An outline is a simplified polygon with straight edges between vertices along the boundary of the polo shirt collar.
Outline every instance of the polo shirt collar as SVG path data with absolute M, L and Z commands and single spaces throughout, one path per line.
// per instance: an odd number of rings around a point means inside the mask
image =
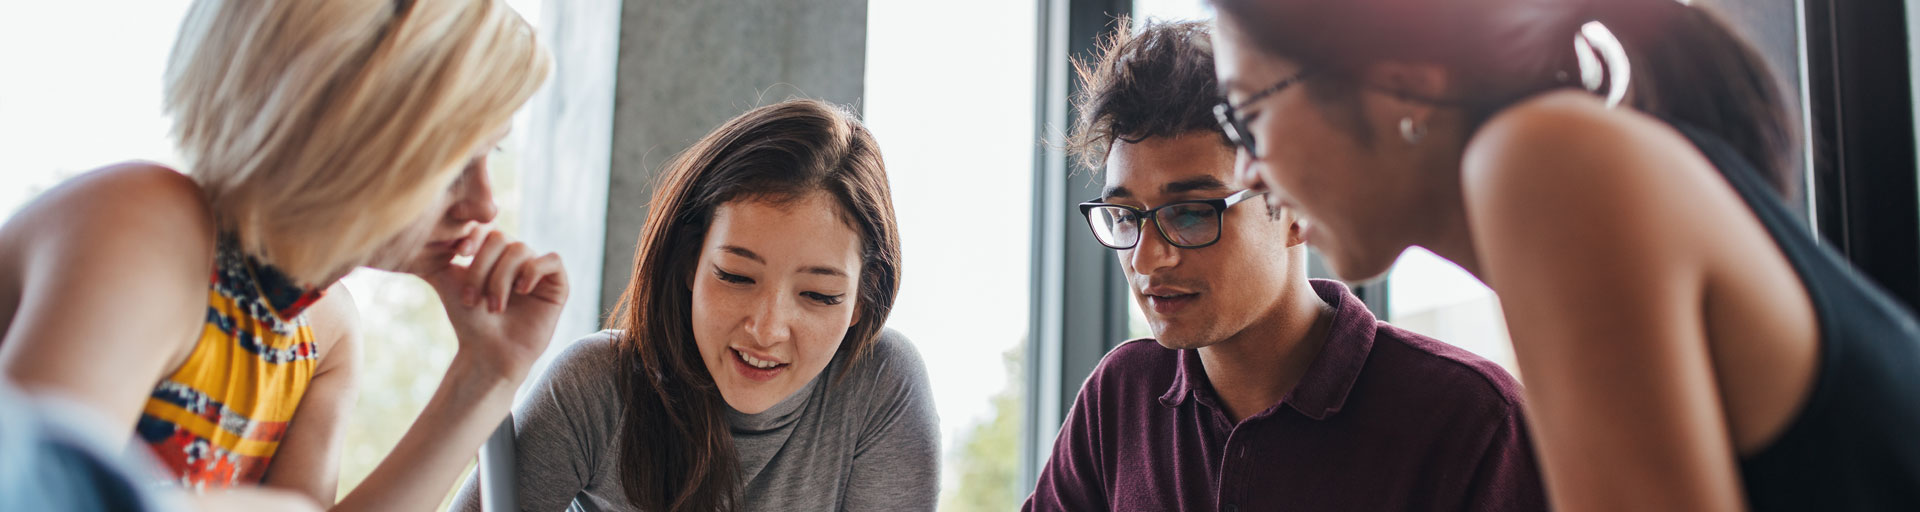
M 1315 420 L 1323 420 L 1342 409 L 1370 353 L 1377 330 L 1377 320 L 1361 301 L 1343 284 L 1338 281 L 1315 279 L 1310 284 L 1318 296 L 1334 310 L 1328 329 L 1328 338 L 1320 353 L 1307 369 L 1300 382 L 1275 407 L 1285 405 Z M 1179 360 L 1172 386 L 1159 399 L 1160 404 L 1170 408 L 1179 406 L 1199 391 L 1212 389 L 1196 349 L 1179 350 Z M 1265 416 L 1274 410 L 1270 409 L 1255 416 Z

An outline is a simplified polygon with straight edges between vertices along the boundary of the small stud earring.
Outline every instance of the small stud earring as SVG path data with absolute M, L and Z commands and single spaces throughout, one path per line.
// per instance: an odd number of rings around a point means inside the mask
M 1409 144 L 1417 144 L 1424 136 L 1426 132 L 1426 128 L 1424 124 L 1415 121 L 1411 116 L 1401 118 L 1399 126 L 1400 133 L 1405 141 Z

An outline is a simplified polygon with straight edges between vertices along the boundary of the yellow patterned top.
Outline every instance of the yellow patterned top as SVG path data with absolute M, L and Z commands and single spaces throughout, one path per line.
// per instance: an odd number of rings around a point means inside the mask
M 321 296 L 318 291 L 301 290 L 279 271 L 239 252 L 232 236 L 222 236 L 209 286 L 207 315 L 201 335 L 186 363 L 156 386 L 144 408 L 136 431 L 180 484 L 195 491 L 261 481 L 314 374 L 318 356 L 313 334 L 303 311 Z

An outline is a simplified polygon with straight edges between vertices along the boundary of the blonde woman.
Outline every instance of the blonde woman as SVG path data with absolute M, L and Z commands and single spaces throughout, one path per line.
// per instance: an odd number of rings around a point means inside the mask
M 484 157 L 503 135 L 511 115 L 544 80 L 550 61 L 527 24 L 500 1 L 420 0 L 201 0 L 186 16 L 166 74 L 166 100 L 187 174 L 150 163 L 119 164 L 87 173 L 49 191 L 0 227 L 0 374 L 33 395 L 54 396 L 88 407 L 150 449 L 180 485 L 198 491 L 257 486 L 287 490 L 322 505 L 334 505 L 344 416 L 353 399 L 357 359 L 379 356 L 378 347 L 361 347 L 353 300 L 337 282 L 352 269 L 365 266 L 420 275 L 438 291 L 459 340 L 459 350 L 435 395 L 393 452 L 336 509 L 434 507 L 508 408 L 514 390 L 549 339 L 568 286 L 557 255 L 541 255 L 485 226 L 494 216 Z M 466 266 L 450 263 L 456 255 L 473 256 Z

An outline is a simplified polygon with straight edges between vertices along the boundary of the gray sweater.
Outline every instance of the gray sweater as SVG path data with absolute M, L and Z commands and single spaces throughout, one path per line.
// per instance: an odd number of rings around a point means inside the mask
M 833 377 L 848 363 L 839 355 L 814 380 L 763 413 L 749 415 L 729 410 L 729 422 L 743 474 L 742 510 L 822 511 L 839 510 L 934 510 L 938 490 L 939 436 L 929 382 L 921 357 L 905 337 L 888 328 L 861 359 L 837 383 Z M 616 331 L 601 331 L 578 340 L 560 354 L 515 411 L 517 482 L 522 511 L 620 511 L 639 510 L 628 502 L 620 477 L 622 408 L 618 401 Z M 454 501 L 454 510 L 480 511 L 476 474 L 466 480 Z

